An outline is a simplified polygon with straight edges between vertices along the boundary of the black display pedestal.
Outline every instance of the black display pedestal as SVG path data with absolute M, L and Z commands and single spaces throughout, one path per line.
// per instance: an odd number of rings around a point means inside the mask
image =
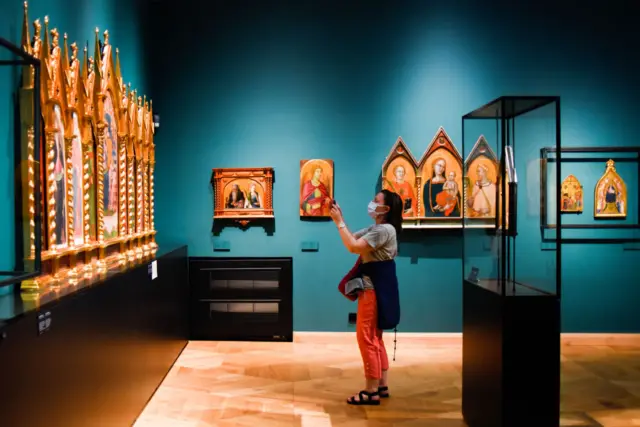
M 514 291 L 510 283 L 502 296 L 498 281 L 482 281 L 478 284 L 464 280 L 463 287 L 463 347 L 462 410 L 465 421 L 469 427 L 559 427 L 560 409 L 560 304 L 559 297 L 517 284 Z

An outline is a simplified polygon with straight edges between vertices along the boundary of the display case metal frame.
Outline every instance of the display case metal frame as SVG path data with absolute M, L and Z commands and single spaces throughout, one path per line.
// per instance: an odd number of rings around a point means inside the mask
M 566 148 L 545 147 L 540 150 L 540 189 L 541 195 L 540 218 L 540 230 L 543 242 L 552 242 L 557 239 L 546 237 L 545 230 L 572 229 L 615 229 L 636 230 L 640 229 L 640 214 L 636 213 L 636 217 L 634 223 L 607 223 L 606 220 L 598 219 L 592 224 L 563 224 L 559 226 L 548 221 L 547 198 L 547 187 L 548 163 L 556 164 L 556 170 L 559 163 L 597 162 L 604 163 L 612 157 L 610 156 L 583 159 L 577 158 L 566 158 L 562 160 L 554 154 L 556 153 L 591 154 L 636 154 L 636 157 L 614 157 L 615 163 L 636 163 L 638 170 L 636 197 L 640 201 L 640 147 L 625 147 L 619 146 L 599 147 L 578 146 Z M 617 238 L 607 237 L 605 238 L 561 238 L 563 244 L 587 244 L 636 243 L 640 242 L 640 237 L 631 237 Z
M 462 390 L 462 415 L 469 427 L 525 427 L 558 426 L 560 415 L 560 318 L 562 238 L 560 226 L 555 237 L 555 261 L 555 281 L 555 289 L 544 290 L 518 281 L 516 274 L 516 240 L 518 236 L 517 180 L 507 174 L 508 170 L 515 172 L 516 147 L 515 140 L 517 118 L 544 107 L 552 110 L 551 120 L 555 120 L 555 129 L 550 130 L 549 140 L 554 139 L 557 150 L 556 185 L 560 187 L 561 128 L 560 98 L 556 96 L 503 96 L 492 101 L 462 117 L 462 149 L 465 156 L 465 126 L 468 120 L 495 120 L 499 162 L 495 185 L 496 190 L 494 206 L 495 217 L 494 228 L 475 228 L 471 218 L 464 218 L 462 232 L 463 339 Z M 497 250 L 488 256 L 495 270 L 480 280 L 480 272 L 467 258 L 471 252 L 465 246 L 470 238 L 475 246 L 478 234 L 490 237 Z M 557 200 L 556 224 L 561 225 L 559 196 Z M 509 154 L 513 154 L 513 169 L 507 166 Z M 467 192 L 463 192 L 463 204 L 467 204 Z M 475 141 L 475 133 L 468 138 Z M 469 173 L 465 165 L 465 177 Z
M 530 286 L 515 281 L 515 265 L 505 261 L 516 255 L 515 239 L 517 235 L 517 184 L 508 182 L 507 178 L 505 147 L 511 146 L 515 148 L 515 119 L 540 108 L 553 104 L 555 108 L 555 144 L 557 155 L 555 164 L 556 172 L 556 185 L 558 189 L 561 184 L 560 174 L 561 170 L 561 123 L 560 96 L 502 96 L 462 116 L 462 149 L 465 154 L 465 120 L 495 120 L 497 133 L 500 137 L 500 150 L 499 179 L 506 184 L 511 195 L 509 207 L 505 190 L 500 193 L 500 186 L 496 186 L 496 200 L 499 204 L 497 211 L 502 213 L 495 216 L 495 227 L 486 230 L 499 236 L 501 241 L 499 259 L 503 261 L 500 265 L 497 281 L 502 296 L 506 296 L 509 291 L 507 284 L 512 284 L 511 292 L 515 292 L 515 285 L 526 287 Z M 556 284 L 555 295 L 561 299 L 561 252 L 558 246 L 562 243 L 561 228 L 560 197 L 557 201 L 556 218 L 557 229 L 555 238 L 547 240 L 556 242 Z M 478 229 L 475 227 L 469 227 L 469 221 L 466 217 L 463 221 L 463 236 L 466 229 Z M 466 193 L 463 193 L 463 204 L 466 204 Z M 463 246 L 463 265 L 465 258 L 465 251 Z M 465 273 L 463 266 L 463 281 Z M 536 291 L 546 292 L 538 289 Z
M 33 271 L 25 271 L 23 259 L 16 259 L 16 271 L 0 271 L 0 287 L 5 287 L 40 276 L 41 272 L 42 220 L 40 183 L 41 179 L 40 168 L 41 121 L 40 102 L 33 102 L 32 109 L 35 123 L 39 123 L 34 128 L 34 164 L 38 166 L 34 168 L 35 189 L 34 194 L 34 229 L 35 249 L 33 267 Z M 15 59 L 0 60 L 0 66 L 16 66 L 20 67 L 29 66 L 33 67 L 35 79 L 34 80 L 33 95 L 32 99 L 36 100 L 40 99 L 41 84 L 40 83 L 41 63 L 39 59 L 32 56 L 19 47 L 0 36 L 0 46 L 12 55 Z M 16 186 L 16 206 L 21 206 L 21 189 Z M 19 154 L 16 157 L 16 170 L 21 169 L 23 160 Z M 21 153 L 21 139 L 16 138 L 16 153 Z M 22 227 L 16 227 L 16 234 L 22 233 Z M 16 241 L 21 242 L 23 237 L 17 236 Z

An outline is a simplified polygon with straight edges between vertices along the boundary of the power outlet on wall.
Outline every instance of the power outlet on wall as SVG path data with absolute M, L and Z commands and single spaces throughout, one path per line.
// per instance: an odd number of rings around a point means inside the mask
M 357 318 L 357 313 L 349 313 L 348 318 L 349 325 L 350 324 L 356 324 Z

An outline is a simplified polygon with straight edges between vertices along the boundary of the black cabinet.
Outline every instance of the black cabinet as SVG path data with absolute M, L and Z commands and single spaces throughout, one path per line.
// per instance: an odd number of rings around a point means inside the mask
M 214 258 L 192 257 L 190 263 L 191 305 L 191 338 L 207 340 L 293 341 L 292 296 L 292 258 Z
M 188 342 L 188 257 L 187 246 L 173 250 L 162 249 L 165 253 L 156 257 L 158 277 L 153 280 L 148 273 L 148 265 L 143 264 L 44 304 L 37 309 L 26 310 L 0 328 L 0 427 L 57 427 L 132 426 Z M 39 329 L 40 316 L 51 321 L 49 329 Z M 22 304 L 20 294 L 12 296 L 18 306 Z

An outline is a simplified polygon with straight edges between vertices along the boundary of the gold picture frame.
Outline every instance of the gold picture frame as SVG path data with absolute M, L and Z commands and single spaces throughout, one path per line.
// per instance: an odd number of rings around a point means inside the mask
M 624 219 L 627 215 L 627 191 L 626 184 L 616 170 L 614 161 L 611 159 L 607 161 L 605 171 L 601 178 L 598 180 L 594 190 L 594 217 L 600 219 Z
M 500 210 L 498 193 L 502 188 L 500 177 L 500 168 L 498 158 L 485 137 L 481 135 L 477 140 L 469 154 L 465 160 L 464 167 L 465 172 L 464 183 L 465 198 L 464 215 L 471 225 L 494 227 L 496 217 Z
M 496 228 L 496 214 L 501 220 L 501 213 L 497 201 L 502 194 L 502 183 L 500 178 L 499 161 L 483 135 L 479 137 L 463 165 L 461 154 L 445 130 L 441 125 L 418 162 L 402 138 L 398 138 L 383 162 L 381 174 L 381 188 L 393 191 L 400 195 L 403 201 L 403 228 L 461 228 L 463 217 L 466 221 L 464 226 L 478 228 Z M 490 177 L 492 196 L 488 203 L 493 206 L 486 215 L 474 215 L 471 211 L 472 206 L 463 206 L 463 193 L 467 201 L 471 198 L 473 190 L 472 178 L 469 174 L 470 169 L 476 169 L 479 165 Z M 506 180 L 510 182 L 509 172 L 515 174 L 515 165 L 509 164 Z M 507 204 L 509 200 L 509 189 L 507 185 L 506 190 Z
M 331 202 L 334 198 L 334 162 L 330 159 L 308 159 L 300 161 L 300 216 L 304 218 L 326 218 L 330 217 Z M 250 204 L 255 202 L 250 200 Z
M 407 220 L 416 219 L 418 216 L 421 182 L 420 174 L 416 171 L 418 162 L 412 154 L 401 137 L 398 138 L 392 147 L 382 166 L 381 178 L 382 180 L 382 189 L 387 189 L 393 191 L 401 197 L 403 205 L 403 219 Z
M 41 61 L 43 70 L 41 74 L 41 99 L 34 100 L 34 68 L 24 65 L 20 90 L 21 154 L 22 163 L 19 183 L 22 187 L 22 209 L 24 217 L 23 241 L 25 268 L 33 267 L 35 260 L 35 185 L 41 187 L 43 220 L 42 227 L 41 276 L 22 282 L 22 290 L 37 291 L 63 283 L 68 284 L 103 274 L 109 269 L 136 263 L 156 252 L 153 201 L 154 148 L 153 139 L 154 122 L 150 104 L 132 104 L 132 91 L 124 87 L 117 48 L 114 62 L 106 30 L 102 41 L 96 28 L 95 61 L 85 46 L 81 60 L 77 43 L 69 43 L 67 33 L 61 38 L 57 28 L 50 29 L 48 17 L 33 22 L 33 37 L 28 16 L 28 6 L 25 1 L 21 48 Z M 116 172 L 112 174 L 116 190 L 116 234 L 105 236 L 105 185 L 102 179 L 105 167 L 105 139 L 112 123 L 116 123 L 109 137 L 115 152 Z M 132 121 L 134 110 L 142 120 L 142 145 L 146 151 L 140 168 L 140 190 L 136 192 L 137 179 L 130 160 L 135 152 L 128 140 L 137 129 Z M 40 102 L 44 127 L 40 157 L 47 160 L 37 164 L 34 160 L 35 151 L 34 128 L 41 123 L 33 121 L 33 102 Z M 146 210 L 141 213 L 145 226 L 141 233 L 134 232 L 130 224 L 136 213 L 129 202 L 133 198 L 146 200 Z M 41 182 L 36 182 L 35 168 L 40 168 Z
M 245 228 L 251 221 L 274 218 L 273 199 L 273 185 L 274 169 L 269 167 L 262 168 L 213 168 L 211 182 L 214 192 L 214 220 L 230 220 L 236 222 Z M 249 203 L 251 192 L 257 192 L 260 197 L 260 206 L 254 207 Z
M 563 181 L 561 185 L 561 213 L 582 213 L 584 206 L 584 196 L 583 187 L 579 180 L 574 175 L 570 174 Z
M 428 220 L 447 225 L 461 224 L 463 210 L 462 206 L 463 168 L 462 157 L 443 127 L 440 127 L 427 148 L 418 164 L 418 170 L 421 177 L 422 192 L 419 207 L 419 216 Z

